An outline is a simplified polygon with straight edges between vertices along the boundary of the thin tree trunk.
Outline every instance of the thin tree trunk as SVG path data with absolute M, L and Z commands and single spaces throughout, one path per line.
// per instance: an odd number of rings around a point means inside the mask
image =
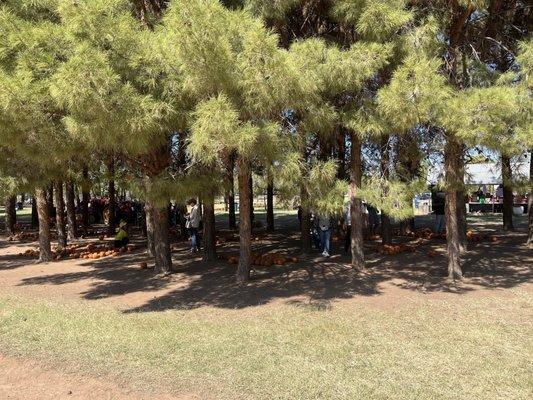
M 33 198 L 32 196 L 32 204 L 31 223 L 31 227 L 33 228 L 37 228 L 39 224 L 37 208 L 37 203 L 35 195 Z
M 155 260 L 155 269 L 157 273 L 167 274 L 172 272 L 172 262 L 168 231 L 168 207 L 164 206 L 162 207 L 158 207 L 152 204 L 154 228 L 154 238 Z
M 270 169 L 267 173 L 267 181 L 268 179 L 267 188 L 267 231 L 272 232 L 275 230 L 274 215 L 274 186 L 272 172 Z
M 227 195 L 229 212 L 228 213 L 228 221 L 229 229 L 236 229 L 236 216 L 235 193 L 234 187 L 235 183 L 234 180 L 235 158 L 232 154 L 228 159 L 226 170 L 227 177 L 228 183 L 228 191 Z
M 37 205 L 37 209 L 39 221 L 39 249 L 40 253 L 39 258 L 39 262 L 48 262 L 52 260 L 52 256 L 50 240 L 49 210 L 46 195 L 46 189 L 42 188 L 37 188 L 35 191 L 35 197 Z
M 460 146 L 453 136 L 448 136 L 445 148 L 445 168 L 446 190 L 446 205 L 445 209 L 447 246 L 448 258 L 448 277 L 453 280 L 458 279 L 462 279 L 460 240 L 457 207 L 457 187 L 462 184 L 458 162 Z
M 310 195 L 307 187 L 305 181 L 307 177 L 306 164 L 307 160 L 306 137 L 304 132 L 300 132 L 300 138 L 302 142 L 301 149 L 301 175 L 302 177 L 300 185 L 300 196 L 301 218 L 300 228 L 301 234 L 301 248 L 302 254 L 306 255 L 311 253 L 311 214 L 309 206 Z
M 383 180 L 388 180 L 390 175 L 389 170 L 390 159 L 389 148 L 389 136 L 384 136 L 381 140 L 381 172 Z M 390 217 L 382 209 L 381 214 L 381 224 L 382 244 L 388 244 L 392 243 L 392 229 Z M 383 195 L 384 197 L 388 196 L 387 190 L 383 190 Z
M 352 144 L 351 149 L 350 176 L 350 199 L 351 203 L 350 207 L 351 229 L 351 264 L 354 269 L 361 271 L 365 269 L 363 242 L 363 216 L 361 199 L 357 197 L 357 193 L 361 185 L 362 179 L 361 141 L 356 132 L 352 132 L 351 137 Z
M 89 186 L 89 176 L 88 167 L 84 166 L 82 173 L 83 177 L 82 188 L 82 222 L 83 230 L 84 234 L 87 234 L 89 226 L 90 221 L 89 220 L 89 211 L 90 193 L 88 188 Z
M 533 149 L 531 149 L 530 160 L 530 184 L 528 200 L 528 232 L 527 245 L 529 248 L 533 248 Z
M 52 182 L 47 190 L 47 195 L 46 200 L 47 198 L 47 204 L 50 216 L 53 216 L 54 212 L 54 187 Z
M 467 217 L 466 210 L 467 194 L 464 185 L 465 166 L 464 159 L 464 144 L 459 143 L 457 164 L 458 166 L 458 177 L 460 180 L 457 192 L 457 214 L 459 234 L 459 244 L 461 253 L 466 253 L 468 243 L 467 236 Z
M 65 213 L 64 208 L 65 206 L 63 196 L 63 183 L 60 181 L 56 181 L 54 184 L 54 199 L 56 210 L 56 224 L 58 245 L 58 249 L 64 249 L 67 245 L 67 236 L 65 222 Z
M 116 210 L 116 202 L 115 177 L 115 161 L 113 156 L 108 165 L 109 180 L 108 185 L 108 194 L 109 198 L 108 211 L 109 216 L 107 234 L 108 232 L 108 236 L 115 236 L 116 224 L 115 216 Z
M 503 154 L 501 158 L 502 164 L 503 195 L 503 229 L 506 231 L 514 231 L 513 216 L 513 209 L 514 197 L 513 192 L 512 181 L 511 158 Z
M 8 196 L 5 200 L 5 225 L 6 235 L 11 236 L 15 234 L 16 216 L 16 196 Z
M 216 246 L 216 238 L 215 219 L 214 196 L 210 196 L 204 200 L 203 227 L 204 261 L 217 261 Z
M 74 185 L 71 179 L 66 180 L 66 199 L 67 221 L 67 240 L 71 241 L 77 238 L 77 226 L 75 206 L 75 200 Z
M 250 211 L 249 215 L 250 221 L 250 225 L 253 232 L 254 212 L 254 198 L 253 181 L 253 177 L 251 172 L 250 171 L 249 182 L 249 187 L 250 207 Z
M 151 203 L 147 201 L 145 205 L 146 232 L 147 242 L 147 252 L 150 257 L 155 257 L 155 248 L 154 237 L 155 233 L 154 216 L 154 211 Z
M 251 237 L 252 229 L 250 216 L 252 211 L 252 200 L 249 186 L 251 175 L 250 161 L 242 156 L 238 156 L 238 176 L 239 198 L 239 231 L 240 241 L 239 260 L 237 274 L 237 283 L 245 282 L 250 279 L 251 259 Z

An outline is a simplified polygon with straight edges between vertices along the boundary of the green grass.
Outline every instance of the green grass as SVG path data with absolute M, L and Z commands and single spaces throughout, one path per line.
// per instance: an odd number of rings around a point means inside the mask
M 24 217 L 31 216 L 31 206 L 24 206 L 26 207 L 22 210 L 17 210 L 17 217 Z M 3 219 L 5 215 L 5 209 L 4 207 L 0 207 L 0 219 Z
M 532 392 L 532 368 L 533 350 L 530 294 L 517 289 L 505 296 L 489 297 L 473 296 L 468 298 L 451 296 L 449 301 L 422 298 L 392 307 L 380 308 L 354 304 L 334 306 L 275 304 L 238 310 L 204 308 L 189 310 L 126 314 L 114 309 L 85 302 L 47 301 L 0 294 L 0 349 L 10 354 L 29 356 L 95 375 L 106 374 L 136 386 L 179 392 L 192 392 L 218 399 L 483 399 L 530 399 Z

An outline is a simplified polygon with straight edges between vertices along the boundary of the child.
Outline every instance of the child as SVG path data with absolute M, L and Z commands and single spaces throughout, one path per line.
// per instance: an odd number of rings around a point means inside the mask
M 126 225 L 127 225 L 125 221 L 121 221 L 119 225 L 119 230 L 116 236 L 115 235 L 114 246 L 115 248 L 119 248 L 124 247 L 128 245 L 129 241 L 128 233 L 126 229 Z

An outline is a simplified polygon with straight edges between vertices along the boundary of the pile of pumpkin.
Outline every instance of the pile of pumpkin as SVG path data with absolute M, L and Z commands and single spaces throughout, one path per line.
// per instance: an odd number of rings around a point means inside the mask
M 415 252 L 415 247 L 404 244 L 394 245 L 389 245 L 385 244 L 384 245 L 380 245 L 377 249 L 380 254 L 391 255 L 395 255 L 397 254 L 410 252 L 411 253 Z
M 222 244 L 230 242 L 234 242 L 238 241 L 238 239 L 236 235 L 232 234 L 228 234 L 226 235 L 221 237 L 217 237 L 216 240 L 216 244 L 217 246 Z
M 420 239 L 437 239 L 435 238 L 441 239 L 445 239 L 446 235 L 443 233 L 435 233 L 429 228 L 423 228 L 416 230 L 414 232 L 410 232 L 409 231 L 408 236 L 414 237 Z
M 489 236 L 485 234 L 479 233 L 477 233 L 471 230 L 467 230 L 467 237 L 468 241 L 473 242 L 479 242 L 488 239 L 492 242 L 494 243 L 498 243 L 499 241 L 499 237 L 495 236 Z
M 265 253 L 253 252 L 251 257 L 252 265 L 257 266 L 264 266 L 269 267 L 274 265 L 281 266 L 287 263 L 298 263 L 299 259 L 296 257 L 289 257 L 285 255 L 277 253 L 273 253 L 269 252 Z M 233 265 L 238 264 L 239 258 L 238 256 L 229 256 L 227 259 L 228 262 Z
M 56 247 L 52 249 L 52 258 L 57 261 L 63 259 L 69 258 L 74 259 L 98 259 L 110 256 L 116 256 L 126 252 L 130 253 L 137 247 L 134 245 L 130 245 L 116 250 L 112 245 L 97 245 L 93 243 L 88 245 L 70 245 L 63 249 L 59 249 Z M 23 253 L 19 253 L 20 256 L 34 257 L 39 257 L 39 250 L 35 249 L 28 249 Z
M 127 252 L 130 253 L 137 247 L 134 245 L 129 245 L 116 250 L 112 245 L 103 245 L 99 246 L 94 244 L 90 244 L 84 248 L 72 251 L 69 255 L 71 258 L 94 259 L 98 259 L 110 256 L 114 257 Z

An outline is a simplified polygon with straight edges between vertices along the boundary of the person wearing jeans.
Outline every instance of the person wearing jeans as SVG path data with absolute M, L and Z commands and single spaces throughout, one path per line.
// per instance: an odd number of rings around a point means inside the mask
M 186 217 L 186 227 L 191 240 L 191 252 L 197 252 L 200 246 L 198 231 L 200 224 L 201 218 L 201 214 L 196 199 L 190 199 L 187 205 L 191 207 L 190 213 Z
M 321 248 L 320 249 L 324 257 L 330 257 L 330 253 L 331 233 L 332 229 L 331 218 L 327 215 L 320 215 L 316 218 L 317 224 L 317 229 L 319 233 L 320 241 Z

